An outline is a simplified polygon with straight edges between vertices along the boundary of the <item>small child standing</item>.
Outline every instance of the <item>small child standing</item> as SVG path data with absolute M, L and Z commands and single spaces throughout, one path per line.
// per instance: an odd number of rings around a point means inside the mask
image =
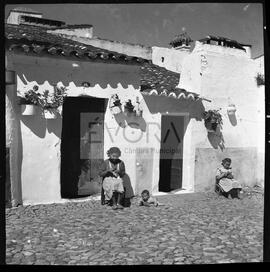
M 153 206 L 157 207 L 159 204 L 156 198 L 155 198 L 151 196 L 150 195 L 149 191 L 147 190 L 143 190 L 145 191 L 142 191 L 140 200 L 139 201 L 139 206 Z

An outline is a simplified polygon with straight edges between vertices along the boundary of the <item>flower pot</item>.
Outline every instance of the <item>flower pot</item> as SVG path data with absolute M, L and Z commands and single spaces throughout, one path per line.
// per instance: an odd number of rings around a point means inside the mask
M 136 112 L 135 111 L 125 110 L 124 112 L 127 117 L 135 117 L 136 116 Z
M 113 115 L 114 115 L 118 114 L 122 112 L 122 110 L 120 106 L 114 106 L 110 108 Z
M 213 123 L 209 121 L 206 121 L 205 124 L 205 126 L 208 132 L 215 132 L 218 124 L 217 123 Z
M 236 109 L 235 105 L 232 104 L 228 106 L 227 111 L 228 115 L 234 115 L 236 111 Z
M 21 111 L 22 115 L 35 115 L 37 113 L 38 107 L 38 106 L 31 104 L 22 104 L 21 107 Z
M 126 116 L 133 116 L 137 113 L 134 112 L 134 107 L 131 102 L 131 100 L 128 100 L 124 106 L 124 112 Z
M 55 109 L 44 109 L 44 118 L 47 119 L 55 119 L 57 118 Z
M 136 117 L 142 117 L 143 111 L 141 110 L 137 110 L 136 113 Z

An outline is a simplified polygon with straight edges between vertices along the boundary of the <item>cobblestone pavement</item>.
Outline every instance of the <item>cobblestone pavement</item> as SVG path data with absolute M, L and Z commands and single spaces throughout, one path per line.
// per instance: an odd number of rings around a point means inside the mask
M 159 196 L 158 200 L 166 205 L 158 207 L 141 207 L 134 205 L 123 210 L 112 210 L 111 207 L 101 206 L 99 201 L 91 201 L 71 203 L 30 206 L 6 209 L 6 264 L 97 265 L 126 265 L 159 264 L 192 264 L 242 262 L 261 262 L 263 254 L 263 194 L 244 195 L 243 200 L 230 200 L 212 193 L 189 194 Z

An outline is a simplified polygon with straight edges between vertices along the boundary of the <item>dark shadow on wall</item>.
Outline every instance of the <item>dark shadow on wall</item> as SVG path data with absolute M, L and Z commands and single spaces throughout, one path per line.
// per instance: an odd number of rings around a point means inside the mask
M 178 99 L 171 97 L 160 96 L 154 95 L 143 95 L 144 99 L 149 110 L 152 114 L 159 113 L 167 113 L 168 111 L 168 114 L 172 113 L 185 112 L 189 113 L 190 118 L 194 118 L 198 121 L 202 121 L 202 114 L 205 110 L 205 108 L 201 100 L 194 101 L 190 99 L 186 99 L 182 98 Z
M 129 126 L 136 129 L 139 129 L 144 132 L 146 131 L 146 123 L 143 117 L 129 116 L 131 117 L 126 116 L 126 121 Z
M 222 152 L 225 148 L 225 143 L 222 132 L 221 133 L 221 128 L 218 126 L 216 130 L 216 132 L 208 132 L 208 136 L 207 136 L 210 143 L 214 149 L 216 149 L 220 148 Z
M 116 121 L 121 128 L 125 128 L 126 126 L 126 121 L 125 114 L 122 112 L 119 113 L 114 115 L 113 115 Z
M 31 116 L 21 115 L 21 121 L 37 136 L 41 138 L 44 138 L 46 134 L 46 119 L 44 119 L 42 115 L 42 111 L 41 107 L 38 107 L 38 111 L 35 115 Z
M 237 124 L 237 120 L 235 114 L 231 115 L 227 115 L 229 116 L 229 120 L 232 125 L 232 126 L 236 126 Z
M 61 138 L 62 124 L 62 117 L 58 114 L 56 119 L 45 119 L 46 121 L 47 129 L 49 133 L 54 133 L 59 139 Z
M 22 204 L 23 206 L 22 193 L 22 178 L 21 180 L 22 173 L 22 169 L 23 151 L 22 136 L 20 120 L 18 118 L 17 121 L 17 129 L 18 127 L 17 134 L 18 138 L 17 155 L 17 168 L 18 166 L 17 172 L 17 176 L 16 178 L 17 182 L 16 187 L 17 185 L 18 195 L 19 197 L 17 201 L 18 201 L 18 204 Z
M 61 137 L 61 133 L 62 125 L 61 127 L 62 117 L 58 113 L 56 119 L 45 119 L 42 115 L 42 110 L 43 109 L 39 108 L 37 114 L 32 116 L 21 115 L 21 121 L 37 136 L 41 138 L 45 138 L 47 128 L 49 133 L 53 133 L 59 138 Z
M 146 123 L 143 117 L 133 116 L 128 116 L 124 113 L 123 112 L 113 115 L 116 121 L 120 127 L 125 128 L 127 125 L 131 127 L 132 128 L 139 129 L 144 132 L 146 131 Z

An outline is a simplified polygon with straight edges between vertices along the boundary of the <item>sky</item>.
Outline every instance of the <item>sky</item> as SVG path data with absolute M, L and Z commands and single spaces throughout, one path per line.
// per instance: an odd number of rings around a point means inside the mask
M 143 4 L 32 4 L 6 5 L 5 10 L 5 17 L 7 17 L 10 10 L 16 7 L 26 7 L 42 13 L 44 18 L 63 21 L 67 24 L 89 24 L 93 25 L 94 35 L 98 37 L 118 41 L 151 46 L 169 47 L 169 43 L 173 38 L 176 35 L 186 31 L 194 41 L 203 38 L 208 35 L 216 35 L 225 37 L 236 40 L 241 43 L 252 44 L 252 58 L 264 53 L 263 52 L 263 9 L 262 4 L 258 3 L 191 3 L 147 4 Z

